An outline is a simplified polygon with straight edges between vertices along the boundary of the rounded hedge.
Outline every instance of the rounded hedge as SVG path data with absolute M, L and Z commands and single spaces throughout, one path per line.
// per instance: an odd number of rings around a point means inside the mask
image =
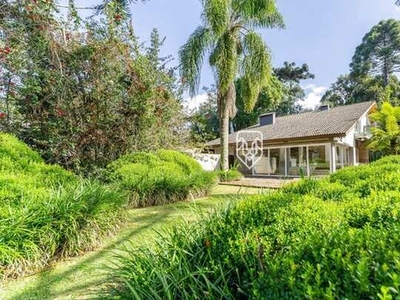
M 200 165 L 192 158 L 185 154 L 176 151 L 168 150 L 160 150 L 154 153 L 145 153 L 141 152 L 126 155 L 112 163 L 107 168 L 107 180 L 130 194 L 130 202 L 133 207 L 140 207 L 158 205 L 179 201 L 187 199 L 191 195 L 203 195 L 207 193 L 215 183 L 215 174 L 203 171 Z
M 126 201 L 126 195 L 94 181 L 80 179 L 72 173 L 58 166 L 45 164 L 38 154 L 16 138 L 7 134 L 0 134 L 0 276 L 17 276 L 43 268 L 51 261 L 60 257 L 79 254 L 88 249 L 92 249 L 100 242 L 102 237 L 114 232 L 123 219 L 124 215 L 122 208 Z

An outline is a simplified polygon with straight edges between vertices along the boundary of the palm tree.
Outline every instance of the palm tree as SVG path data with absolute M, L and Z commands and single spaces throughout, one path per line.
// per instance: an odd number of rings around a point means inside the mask
M 220 123 L 221 145 L 221 169 L 226 171 L 229 167 L 228 162 L 228 149 L 229 119 L 234 117 L 236 113 L 235 79 L 238 74 L 242 76 L 244 85 L 242 99 L 246 99 L 245 108 L 250 111 L 256 103 L 261 88 L 267 86 L 271 73 L 270 54 L 262 38 L 254 29 L 259 28 L 284 28 L 283 19 L 276 6 L 275 0 L 202 0 L 203 9 L 202 18 L 203 24 L 196 29 L 189 38 L 186 44 L 182 46 L 179 53 L 180 59 L 180 67 L 182 79 L 188 89 L 191 96 L 196 94 L 199 87 L 201 70 L 204 58 L 208 55 L 209 63 L 214 72 L 218 91 L 218 111 Z

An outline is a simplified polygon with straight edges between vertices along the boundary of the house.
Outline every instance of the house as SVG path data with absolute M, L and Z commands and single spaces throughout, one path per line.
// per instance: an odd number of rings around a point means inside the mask
M 331 108 L 322 105 L 317 111 L 279 117 L 276 117 L 274 112 L 261 115 L 259 119 L 259 124 L 229 135 L 229 158 L 231 165 L 235 160 L 240 162 L 240 171 L 256 176 L 277 176 L 296 177 L 303 174 L 310 176 L 326 175 L 344 167 L 369 162 L 369 152 L 366 146 L 366 142 L 371 136 L 369 132 L 370 127 L 369 114 L 376 110 L 376 102 L 365 102 L 350 105 Z M 255 142 L 255 136 L 262 136 L 254 162 L 251 166 L 246 165 L 247 161 L 243 156 L 250 153 L 249 149 Z M 207 143 L 207 147 L 215 153 L 219 153 L 221 140 L 217 139 Z M 237 143 L 239 136 L 245 143 L 245 152 Z

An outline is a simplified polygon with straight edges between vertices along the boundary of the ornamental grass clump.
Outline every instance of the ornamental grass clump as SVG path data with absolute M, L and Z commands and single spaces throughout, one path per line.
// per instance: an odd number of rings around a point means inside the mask
M 80 254 L 86 250 L 92 249 L 101 242 L 102 238 L 114 232 L 118 227 L 124 216 L 122 208 L 126 201 L 126 196 L 120 192 L 93 181 L 81 179 L 60 167 L 45 164 L 38 154 L 11 135 L 0 134 L 0 277 L 10 276 L 14 277 L 27 273 L 39 270 L 57 258 Z
M 144 153 L 140 152 L 126 155 L 115 161 L 108 166 L 107 171 L 106 180 L 129 194 L 130 205 L 134 207 L 141 207 L 166 204 L 187 199 L 190 195 L 195 196 L 205 195 L 215 183 L 215 174 L 203 171 L 200 165 L 192 158 L 185 154 L 176 151 L 168 150 L 160 150 L 154 153 Z
M 115 287 L 111 293 L 121 299 L 302 299 L 395 299 L 400 293 L 400 184 L 398 180 L 400 168 L 400 157 L 390 157 L 366 166 L 344 169 L 325 179 L 319 180 L 307 179 L 290 185 L 272 194 L 251 197 L 232 204 L 223 210 L 219 210 L 197 223 L 179 226 L 160 239 L 155 247 L 140 250 L 128 248 L 128 255 L 121 258 L 121 267 L 114 271 Z

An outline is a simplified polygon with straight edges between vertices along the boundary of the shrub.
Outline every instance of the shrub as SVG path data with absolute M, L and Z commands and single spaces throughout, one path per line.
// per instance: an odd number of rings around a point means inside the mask
M 215 174 L 203 171 L 200 165 L 193 159 L 185 154 L 170 150 L 160 150 L 154 153 L 133 153 L 122 157 L 108 166 L 106 180 L 114 184 L 130 194 L 130 204 L 135 207 L 140 207 L 164 204 L 184 200 L 191 194 L 202 195 L 208 192 L 215 182 Z
M 253 196 L 216 212 L 196 224 L 180 226 L 158 241 L 157 248 L 141 249 L 139 256 L 136 249 L 128 249 L 128 255 L 121 258 L 123 267 L 116 271 L 117 288 L 114 292 L 122 299 L 135 298 L 180 299 L 199 298 L 222 299 L 295 299 L 302 298 L 325 299 L 391 299 L 398 296 L 400 287 L 399 273 L 400 269 L 399 255 L 400 239 L 400 196 L 396 158 L 394 157 L 378 163 L 357 168 L 344 169 L 324 180 L 304 180 L 269 195 Z
M 91 249 L 101 241 L 101 237 L 113 233 L 123 219 L 124 214 L 121 209 L 126 201 L 126 196 L 120 192 L 116 191 L 97 182 L 81 179 L 60 167 L 45 164 L 38 154 L 12 136 L 0 133 L 0 271 L 0 275 L 7 276 L 17 276 L 27 272 L 36 270 L 41 268 L 56 258 L 79 254 L 86 250 Z
M 236 169 L 238 168 L 232 168 L 227 171 L 220 171 L 219 176 L 221 182 L 227 182 L 240 180 L 243 176 L 241 172 Z

